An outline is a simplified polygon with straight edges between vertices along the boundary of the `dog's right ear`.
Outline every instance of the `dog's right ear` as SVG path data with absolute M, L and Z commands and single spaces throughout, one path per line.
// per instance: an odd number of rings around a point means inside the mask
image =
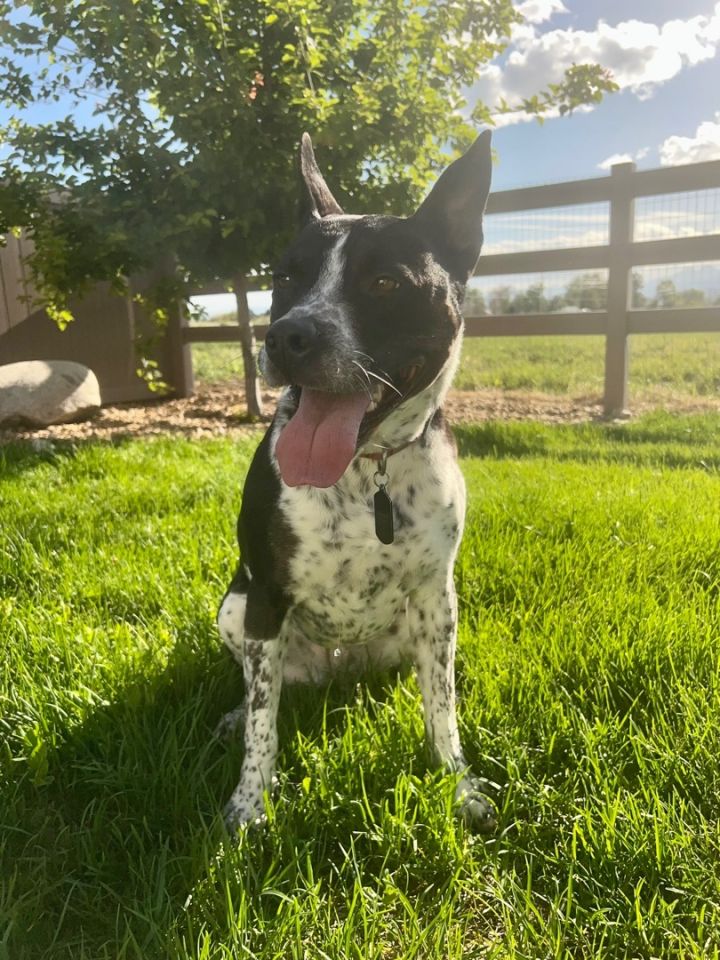
M 343 215 L 343 210 L 333 196 L 317 164 L 310 136 L 306 133 L 302 134 L 299 158 L 301 175 L 305 186 L 305 195 L 304 200 L 301 204 L 300 217 L 302 224 L 312 217 L 320 218 L 330 215 Z
M 490 131 L 484 131 L 476 140 L 469 150 L 444 171 L 420 207 L 410 219 L 435 241 L 439 253 L 450 272 L 464 283 L 471 274 L 479 255 L 483 240 L 482 222 L 491 182 L 492 160 Z

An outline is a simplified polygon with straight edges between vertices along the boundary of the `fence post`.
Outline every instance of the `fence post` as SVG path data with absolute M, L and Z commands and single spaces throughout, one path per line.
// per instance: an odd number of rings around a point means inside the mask
M 609 417 L 627 414 L 628 398 L 628 316 L 631 272 L 630 247 L 633 241 L 634 227 L 634 199 L 632 191 L 632 176 L 635 170 L 633 161 L 613 165 L 611 169 L 611 191 L 609 237 L 609 261 L 607 295 L 607 321 L 605 363 L 604 414 Z
M 167 325 L 163 333 L 152 320 L 146 306 L 131 301 L 132 314 L 135 327 L 133 337 L 136 344 L 144 340 L 151 355 L 159 361 L 163 380 L 170 386 L 175 397 L 184 398 L 192 396 L 194 384 L 191 349 L 185 338 L 186 314 L 182 300 L 174 299 L 170 303 Z M 146 293 L 156 285 L 174 276 L 176 267 L 174 258 L 169 255 L 160 259 L 154 268 L 132 276 L 129 282 L 131 296 Z

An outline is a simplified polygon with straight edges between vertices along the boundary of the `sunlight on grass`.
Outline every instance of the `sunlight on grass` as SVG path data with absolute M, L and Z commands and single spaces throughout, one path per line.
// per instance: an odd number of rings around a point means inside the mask
M 720 942 L 718 832 L 720 519 L 718 504 L 720 416 L 678 417 L 657 414 L 627 425 L 486 424 L 458 429 L 470 501 L 467 530 L 456 571 L 461 615 L 458 674 L 461 733 L 473 766 L 500 785 L 501 830 L 490 840 L 472 836 L 451 817 L 452 782 L 426 765 L 418 689 L 411 678 L 325 692 L 289 690 L 282 707 L 280 782 L 267 829 L 230 845 L 218 814 L 239 773 L 240 751 L 212 741 L 214 723 L 241 698 L 240 673 L 215 636 L 214 614 L 235 561 L 234 526 L 243 479 L 255 441 L 161 441 L 63 447 L 43 456 L 22 445 L 0 449 L 0 614 L 5 666 L 0 683 L 0 845 L 0 957 L 9 960 L 235 960 L 239 958 L 589 958 L 718 958 Z

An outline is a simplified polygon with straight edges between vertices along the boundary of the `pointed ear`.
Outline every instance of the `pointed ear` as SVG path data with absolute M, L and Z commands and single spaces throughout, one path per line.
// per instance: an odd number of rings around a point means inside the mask
M 324 217 L 330 214 L 343 214 L 343 210 L 333 196 L 326 182 L 317 165 L 310 137 L 307 133 L 303 133 L 300 150 L 300 170 L 306 190 L 305 202 L 301 203 L 301 222 L 311 217 Z
M 477 261 L 483 241 L 482 222 L 491 182 L 492 162 L 490 131 L 484 131 L 465 154 L 451 164 L 442 174 L 422 204 L 410 219 L 431 238 L 450 274 L 465 283 L 471 274 Z

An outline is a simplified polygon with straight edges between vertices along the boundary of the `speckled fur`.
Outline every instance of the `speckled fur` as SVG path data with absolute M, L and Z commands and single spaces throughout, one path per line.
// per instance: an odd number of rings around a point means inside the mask
M 333 487 L 288 486 L 282 481 L 274 454 L 277 437 L 297 408 L 297 388 L 289 388 L 280 399 L 276 416 L 250 470 L 239 526 L 242 563 L 219 610 L 218 625 L 223 639 L 243 669 L 246 689 L 245 704 L 220 721 L 220 733 L 244 723 L 245 751 L 240 779 L 225 810 L 229 828 L 263 819 L 266 792 L 272 788 L 277 750 L 276 718 L 282 683 L 323 683 L 339 675 L 356 675 L 399 665 L 414 665 L 423 698 L 427 738 L 437 761 L 458 776 L 457 797 L 461 814 L 483 830 L 493 825 L 493 809 L 463 757 L 457 726 L 454 683 L 457 607 L 452 572 L 464 522 L 465 490 L 452 439 L 440 409 L 459 359 L 462 329 L 454 279 L 433 264 L 424 277 L 439 332 L 424 338 L 430 344 L 424 386 L 397 403 L 361 437 L 356 456 Z M 290 305 L 295 316 L 311 307 L 343 326 L 340 351 L 358 344 L 356 320 L 343 291 L 343 249 L 354 224 L 364 218 L 327 217 L 334 241 L 318 267 L 317 280 Z M 378 463 L 366 456 L 383 448 L 397 450 L 387 459 L 388 491 L 393 503 L 395 541 L 389 545 L 380 544 L 374 529 L 373 497 Z M 344 369 L 336 354 L 321 358 L 324 368 Z

